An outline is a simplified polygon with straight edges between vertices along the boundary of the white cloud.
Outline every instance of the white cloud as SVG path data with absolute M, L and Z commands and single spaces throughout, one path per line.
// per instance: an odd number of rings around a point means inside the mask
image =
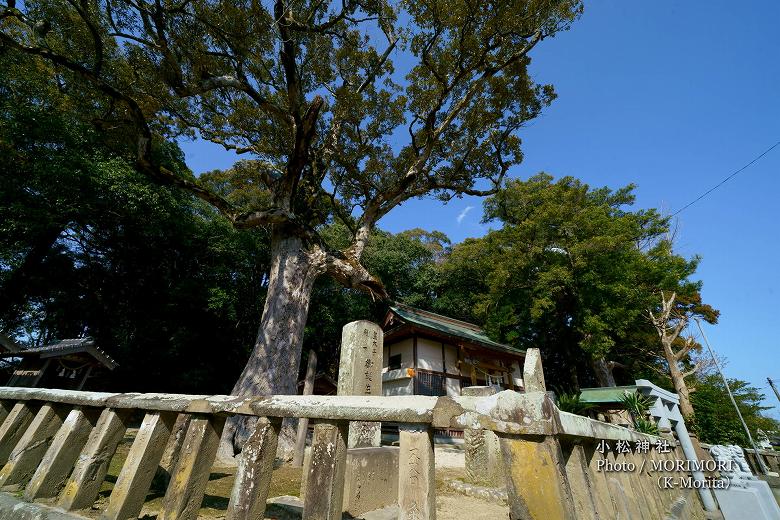
M 468 213 L 469 211 L 473 209 L 473 206 L 467 206 L 458 214 L 459 215 L 455 218 L 459 226 L 463 220 Z

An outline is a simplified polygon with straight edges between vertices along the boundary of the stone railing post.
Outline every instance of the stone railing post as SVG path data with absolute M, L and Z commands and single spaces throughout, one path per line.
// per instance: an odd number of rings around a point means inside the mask
M 400 425 L 399 430 L 400 449 L 399 462 L 399 520 L 435 520 L 436 516 L 433 434 L 429 426 L 418 425 Z
M 203 414 L 193 414 L 182 444 L 181 451 L 171 476 L 170 482 L 163 500 L 162 510 L 158 516 L 158 520 L 193 520 L 198 517 L 198 512 L 202 503 L 209 477 L 211 467 L 215 459 L 219 443 L 220 436 L 226 419 L 220 416 Z
M 119 410 L 111 408 L 105 408 L 102 412 L 85 445 L 77 460 L 74 468 L 59 498 L 58 506 L 69 511 L 86 508 L 91 506 L 98 494 L 112 458 L 127 429 L 127 421 L 130 414 L 129 410 Z
M 26 483 L 33 474 L 44 456 L 52 439 L 59 429 L 65 416 L 64 409 L 60 406 L 50 403 L 44 403 L 38 411 L 9 455 L 9 459 L 0 472 L 0 486 L 16 486 Z
M 770 468 L 772 472 L 780 473 L 780 462 L 778 459 L 778 455 L 770 453 L 766 456 L 767 463 Z
M 595 500 L 595 504 L 599 519 L 608 519 L 616 517 L 616 506 L 610 491 L 609 483 L 607 479 L 606 474 L 599 466 L 599 462 L 605 459 L 604 455 L 597 451 L 594 444 L 589 443 L 583 446 L 584 454 L 588 468 L 588 473 L 590 477 Z
M 308 474 L 305 475 L 307 492 L 305 496 L 302 520 L 340 520 L 342 516 L 344 481 L 346 465 L 346 444 L 348 427 L 346 422 L 337 422 L 320 422 L 315 424 L 313 440 L 311 448 L 311 460 Z
M 54 437 L 46 453 L 27 486 L 24 493 L 25 499 L 29 501 L 37 499 L 54 497 L 67 479 L 87 441 L 97 420 L 97 409 L 85 410 L 79 406 L 70 411 L 62 426 Z
M 238 463 L 238 467 L 226 515 L 226 520 L 251 520 L 263 518 L 268 497 L 281 424 L 280 418 L 263 419 L 257 421 L 254 432 L 249 438 L 243 448 Z
M 507 467 L 507 490 L 509 498 L 510 520 L 576 520 L 569 482 L 565 470 L 565 464 L 558 439 L 554 436 L 524 436 L 502 435 L 500 441 L 504 460 Z
M 528 348 L 526 353 L 523 370 L 523 380 L 525 392 L 546 392 L 546 385 L 543 370 L 540 350 L 537 348 Z
M 568 479 L 572 495 L 573 503 L 579 519 L 588 520 L 598 520 L 596 497 L 596 484 L 589 470 L 587 458 L 583 446 L 579 443 L 573 443 L 563 447 L 563 452 L 565 460 L 566 475 Z
M 24 434 L 28 426 L 33 420 L 36 410 L 30 402 L 18 402 L 13 406 L 0 427 L 0 465 L 5 465 L 12 450 L 16 445 Z
M 107 510 L 100 516 L 101 520 L 124 520 L 128 518 L 136 518 L 140 513 L 147 494 L 161 460 L 176 418 L 176 413 L 167 413 L 151 412 L 146 414 L 118 477 L 111 494 Z
M 473 484 L 488 485 L 499 488 L 504 483 L 505 473 L 498 436 L 492 431 L 479 428 L 466 428 L 464 433 L 466 481 Z M 493 395 L 497 392 L 494 387 L 484 386 L 465 387 L 462 391 L 462 396 L 483 397 Z
M 306 439 L 308 431 L 308 426 L 309 422 L 307 418 L 299 418 L 296 436 L 296 443 L 293 456 L 292 467 L 298 467 L 302 466 L 304 458 Z M 303 395 L 312 395 L 316 373 L 317 361 L 317 355 L 314 350 L 310 350 L 308 356 L 307 365 L 307 369 L 304 381 Z
M 570 485 L 566 473 L 566 465 L 556 431 L 549 435 L 531 435 L 527 436 L 501 435 L 500 443 L 507 476 L 506 480 L 509 500 L 511 520 L 572 520 L 576 518 Z M 544 402 L 546 389 L 540 350 L 536 348 L 529 348 L 526 352 L 523 370 L 523 380 L 526 394 L 537 394 Z M 550 401 L 541 406 L 548 409 L 544 413 L 557 413 L 557 409 Z M 527 411 L 519 410 L 514 413 L 518 416 L 524 416 Z
M 6 418 L 11 411 L 15 403 L 11 401 L 5 400 L 0 400 L 0 425 L 4 422 Z

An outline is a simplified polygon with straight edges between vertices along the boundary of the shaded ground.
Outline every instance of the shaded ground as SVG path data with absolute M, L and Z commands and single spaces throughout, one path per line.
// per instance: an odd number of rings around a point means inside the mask
M 464 477 L 462 450 L 447 448 L 436 448 L 437 464 L 436 476 L 437 510 L 437 517 L 441 520 L 467 519 L 472 520 L 485 519 L 508 518 L 508 507 L 458 493 L 447 487 L 447 480 Z M 224 517 L 233 483 L 235 468 L 213 468 L 200 513 L 201 517 L 218 519 Z M 112 460 L 98 499 L 88 515 L 96 519 L 101 510 L 106 507 L 110 494 L 137 430 L 130 428 Z M 301 478 L 301 469 L 288 466 L 282 466 L 274 470 L 269 497 L 286 496 L 299 497 Z M 154 482 L 140 517 L 150 520 L 155 518 L 160 510 L 165 490 L 161 482 Z M 290 517 L 284 515 L 278 507 L 269 507 L 267 518 L 281 519 Z

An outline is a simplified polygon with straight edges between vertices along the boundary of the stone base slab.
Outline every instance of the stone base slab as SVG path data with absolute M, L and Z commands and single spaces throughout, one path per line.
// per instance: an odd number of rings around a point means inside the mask
M 749 482 L 749 486 L 743 487 L 732 486 L 727 489 L 719 490 L 714 490 L 719 506 L 726 520 L 741 520 L 745 519 L 756 520 L 780 520 L 780 508 L 767 483 L 763 481 L 758 480 Z
M 465 495 L 482 499 L 502 505 L 508 504 L 508 494 L 505 488 L 496 488 L 479 486 L 461 481 L 461 480 L 454 479 L 447 482 L 448 486 L 455 491 Z
M 265 516 L 274 518 L 278 520 L 300 520 L 302 516 L 303 504 L 302 500 L 297 497 L 287 496 L 269 498 Z M 347 513 L 343 513 L 342 520 L 397 520 L 399 515 L 398 506 L 388 506 L 388 507 L 365 513 L 356 517 Z
M 29 503 L 8 494 L 0 493 L 0 520 L 89 520 L 87 517 L 67 512 L 37 503 Z

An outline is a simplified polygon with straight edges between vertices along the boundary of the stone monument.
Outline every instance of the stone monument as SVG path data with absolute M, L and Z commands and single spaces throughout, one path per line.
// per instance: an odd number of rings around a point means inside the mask
M 342 336 L 337 393 L 337 395 L 361 395 L 380 396 L 382 391 L 382 382 L 381 375 L 382 367 L 383 331 L 377 324 L 367 321 L 355 321 L 344 326 Z M 348 438 L 348 448 L 379 447 L 381 442 L 381 423 L 375 422 L 362 422 L 354 421 L 350 423 Z
M 754 476 L 751 471 L 741 447 L 734 445 L 727 446 L 721 445 L 712 445 L 709 451 L 715 460 L 722 464 L 721 478 L 728 480 L 728 487 L 724 489 L 714 489 L 715 495 L 725 520 L 740 520 L 749 518 L 751 520 L 780 520 L 780 507 L 774 497 L 767 483 Z
M 387 446 L 381 448 L 381 422 L 371 422 L 351 421 L 348 428 L 346 462 L 343 491 L 343 511 L 355 517 L 370 511 L 398 503 L 398 493 L 400 448 Z M 337 393 L 341 396 L 382 396 L 382 367 L 383 331 L 377 324 L 367 321 L 355 321 L 343 326 Z M 314 456 L 311 449 L 307 448 L 303 463 L 305 476 L 309 474 Z M 307 489 L 308 482 L 304 480 L 301 487 L 301 499 L 312 490 Z

